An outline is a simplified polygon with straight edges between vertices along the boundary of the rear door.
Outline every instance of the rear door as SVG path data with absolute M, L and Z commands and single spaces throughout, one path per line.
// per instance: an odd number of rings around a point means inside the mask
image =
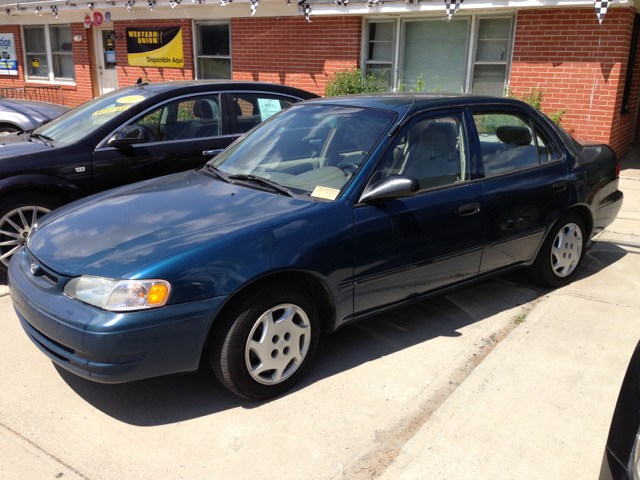
M 481 259 L 484 223 L 484 196 L 481 184 L 473 181 L 475 170 L 472 144 L 462 110 L 450 110 L 445 112 L 419 117 L 406 127 L 379 168 L 383 179 L 395 175 L 411 175 L 420 181 L 420 191 L 416 196 L 371 204 L 357 205 L 354 212 L 355 230 L 355 283 L 354 310 L 357 315 L 377 307 L 402 301 L 440 287 L 477 275 Z
M 534 257 L 546 231 L 559 213 L 570 200 L 569 173 L 559 147 L 546 127 L 532 120 L 526 113 L 514 108 L 471 109 L 471 114 L 478 141 L 482 180 L 486 201 L 486 221 L 485 244 L 480 272 L 484 273 L 530 260 Z
M 148 143 L 119 148 L 102 145 L 95 150 L 93 156 L 93 185 L 96 192 L 139 181 L 200 167 L 217 153 L 228 146 L 234 139 L 229 133 L 229 126 L 219 94 L 208 93 L 188 96 L 162 103 L 148 110 L 126 124 L 139 126 L 148 132 L 153 141 Z

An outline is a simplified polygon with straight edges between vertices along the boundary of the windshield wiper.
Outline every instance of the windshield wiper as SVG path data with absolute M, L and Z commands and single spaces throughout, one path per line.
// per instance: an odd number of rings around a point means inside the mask
M 295 194 L 289 189 L 277 183 L 262 177 L 258 176 L 251 175 L 245 174 L 233 174 L 226 177 L 229 180 L 233 180 L 250 181 L 264 185 L 270 187 L 274 190 L 280 193 L 288 196 L 295 197 Z
M 50 142 L 53 142 L 53 139 L 45 135 L 37 133 L 31 133 L 31 131 L 24 132 L 27 136 L 27 140 L 30 140 L 30 138 L 36 138 L 42 141 L 46 146 L 53 147 L 53 144 Z
M 227 175 L 223 174 L 218 168 L 209 163 L 208 163 L 204 166 L 206 167 L 211 170 L 212 170 L 215 175 L 216 175 L 222 180 L 228 183 L 232 183 L 232 181 L 228 179 Z

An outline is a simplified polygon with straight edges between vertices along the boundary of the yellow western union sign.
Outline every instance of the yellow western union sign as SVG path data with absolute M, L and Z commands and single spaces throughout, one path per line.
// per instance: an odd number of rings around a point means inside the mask
M 170 28 L 150 28 L 144 29 L 126 28 L 128 61 L 129 65 L 136 66 L 149 66 L 171 68 L 184 68 L 184 58 L 182 32 L 182 27 L 172 27 Z

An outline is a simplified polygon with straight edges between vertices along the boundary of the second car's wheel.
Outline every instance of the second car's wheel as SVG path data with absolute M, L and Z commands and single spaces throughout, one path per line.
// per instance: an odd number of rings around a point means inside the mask
M 545 286 L 552 287 L 559 287 L 569 284 L 573 279 L 582 260 L 587 234 L 583 220 L 578 214 L 569 212 L 561 218 L 551 230 L 539 252 L 534 264 L 530 268 L 530 273 L 533 279 Z
M 47 194 L 23 192 L 15 194 L 0 201 L 0 277 L 5 277 L 11 256 L 21 247 L 25 245 L 28 236 L 33 226 L 43 215 L 64 204 L 62 200 Z
M 251 399 L 262 400 L 278 395 L 293 386 L 305 373 L 314 355 L 319 337 L 319 325 L 316 308 L 305 291 L 292 284 L 277 284 L 256 289 L 234 301 L 214 323 L 210 345 L 210 362 L 217 377 L 223 385 L 238 395 Z

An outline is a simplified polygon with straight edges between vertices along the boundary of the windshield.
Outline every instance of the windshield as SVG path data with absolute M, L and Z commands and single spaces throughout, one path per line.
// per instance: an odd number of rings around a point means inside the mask
M 69 111 L 57 118 L 37 129 L 32 133 L 43 135 L 52 139 L 56 146 L 62 146 L 74 143 L 84 138 L 109 121 L 117 117 L 137 103 L 138 103 L 153 95 L 143 90 L 131 89 L 124 89 L 103 95 Z
M 258 176 L 278 183 L 299 194 L 334 200 L 378 143 L 396 117 L 396 113 L 358 108 L 327 105 L 301 105 L 292 107 L 281 114 L 269 120 L 243 138 L 210 163 L 221 171 L 233 175 L 249 175 Z

